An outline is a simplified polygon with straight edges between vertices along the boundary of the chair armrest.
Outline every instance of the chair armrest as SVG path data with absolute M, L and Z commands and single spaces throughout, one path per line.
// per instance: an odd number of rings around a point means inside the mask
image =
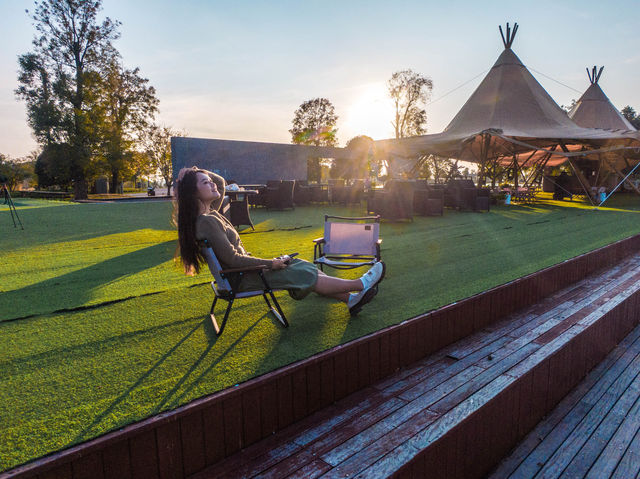
M 259 271 L 261 270 L 268 269 L 270 268 L 266 265 L 257 265 L 257 266 L 238 268 L 233 268 L 221 270 L 220 269 L 220 273 L 226 274 L 230 273 L 251 272 Z
M 313 240 L 313 242 L 317 244 L 321 243 L 325 243 L 325 240 L 323 236 L 322 238 L 318 238 Z

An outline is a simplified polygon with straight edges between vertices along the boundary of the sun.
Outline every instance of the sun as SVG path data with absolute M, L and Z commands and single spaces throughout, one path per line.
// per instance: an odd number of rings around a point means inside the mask
M 366 135 L 376 139 L 381 139 L 393 137 L 393 130 L 391 123 L 394 117 L 394 109 L 393 104 L 389 96 L 384 82 L 361 85 L 354 96 L 354 101 L 348 108 L 344 120 L 343 131 L 348 134 L 350 138 L 358 135 Z

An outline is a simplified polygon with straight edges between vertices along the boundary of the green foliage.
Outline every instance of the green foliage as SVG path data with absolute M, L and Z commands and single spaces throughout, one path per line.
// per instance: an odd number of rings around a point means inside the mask
M 346 145 L 346 149 L 352 151 L 353 157 L 349 160 L 334 161 L 332 167 L 332 172 L 335 171 L 332 177 L 350 179 L 359 179 L 368 178 L 372 168 L 372 164 L 375 160 L 372 154 L 373 140 L 370 136 L 360 135 L 350 139 Z
M 331 102 L 325 98 L 316 98 L 302 103 L 299 108 L 295 111 L 294 116 L 292 129 L 289 130 L 292 136 L 292 143 L 299 144 L 321 146 L 336 146 L 338 142 L 336 137 L 337 129 L 335 128 L 338 118 L 335 113 L 335 109 Z
M 298 109 L 294 112 L 294 117 L 292 121 L 292 129 L 289 130 L 292 136 L 292 143 L 297 144 L 321 146 L 337 146 L 338 142 L 336 125 L 338 117 L 335 113 L 334 107 L 328 99 L 324 98 L 316 98 L 302 103 Z M 308 160 L 308 179 L 314 181 L 319 181 L 321 178 L 321 158 L 313 158 Z
M 132 147 L 138 133 L 149 128 L 156 112 L 159 101 L 156 97 L 154 87 L 148 85 L 148 79 L 139 76 L 139 67 L 132 70 L 125 69 L 114 56 L 107 64 L 105 73 L 100 83 L 100 102 L 104 112 L 104 118 L 101 123 L 102 135 L 102 143 L 107 170 L 111 174 L 110 193 L 115 193 L 116 189 L 123 177 L 130 177 L 136 170 L 136 165 Z
M 70 146 L 71 174 L 74 184 L 76 198 L 87 198 L 87 180 L 93 172 L 92 155 L 100 138 L 96 116 L 101 110 L 94 107 L 97 95 L 94 89 L 98 83 L 99 73 L 104 70 L 104 59 L 114 58 L 115 50 L 111 42 L 119 37 L 117 30 L 119 23 L 107 18 L 99 24 L 97 16 L 101 8 L 101 0 L 37 0 L 31 16 L 37 33 L 32 43 L 35 50 L 19 57 L 20 73 L 18 79 L 20 85 L 15 93 L 27 102 L 29 123 L 43 146 L 63 142 Z
M 186 133 L 176 131 L 168 127 L 163 127 L 155 126 L 147 131 L 146 148 L 146 155 L 152 167 L 159 172 L 165 182 L 167 189 L 167 195 L 171 195 L 171 189 L 173 185 L 173 177 L 171 147 L 171 137 L 186 136 Z
M 395 138 L 401 138 L 409 136 L 420 135 L 426 132 L 427 115 L 426 110 L 426 103 L 429 97 L 433 87 L 433 83 L 431 79 L 413 71 L 410 69 L 394 72 L 388 82 L 388 88 L 389 94 L 394 103 L 395 111 L 395 116 L 392 122 L 395 130 Z
M 635 109 L 628 105 L 621 110 L 622 115 L 637 129 L 640 129 L 640 115 L 636 113 Z
M 5 183 L 10 190 L 14 190 L 18 183 L 31 178 L 34 174 L 34 162 L 27 159 L 11 159 L 0 153 L 0 183 Z
M 38 179 L 38 188 L 44 189 L 56 186 L 66 189 L 70 187 L 73 181 L 72 174 L 73 163 L 71 158 L 72 154 L 72 148 L 66 143 L 60 144 L 52 144 L 45 146 L 42 152 L 38 157 L 35 164 L 35 173 Z
M 16 198 L 15 203 L 26 230 L 5 228 L 0 239 L 4 268 L 0 282 L 0 376 L 0 470 L 8 468 L 185 403 L 417 315 L 631 235 L 640 233 L 638 197 L 621 197 L 597 211 L 582 203 L 545 201 L 533 206 L 497 206 L 488 213 L 463 213 L 447 210 L 444 217 L 416 217 L 412 223 L 382 223 L 382 255 L 387 264 L 387 275 L 374 302 L 355 318 L 350 318 L 345 305 L 313 295 L 299 303 L 278 292 L 292 327 L 282 330 L 267 313 L 261 297 L 237 301 L 224 335 L 216 339 L 207 315 L 212 296 L 209 273 L 187 278 L 172 262 L 176 234 L 169 222 L 171 206 L 168 202 L 98 204 L 78 204 Z M 313 258 L 313 239 L 322 235 L 323 214 L 362 215 L 361 207 L 300 207 L 292 211 L 251 211 L 257 229 L 241 231 L 242 242 L 257 256 L 269 257 L 297 250 L 303 259 Z M 0 222 L 10 222 L 7 207 L 0 204 Z M 354 279 L 357 270 L 340 274 Z

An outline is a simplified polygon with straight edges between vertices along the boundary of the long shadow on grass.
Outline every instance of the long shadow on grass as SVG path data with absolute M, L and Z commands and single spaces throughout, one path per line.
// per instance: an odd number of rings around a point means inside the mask
M 177 396 L 170 402 L 171 397 L 181 388 L 206 357 L 217 341 L 217 337 L 214 332 L 213 327 L 208 320 L 205 320 L 205 330 L 209 339 L 209 343 L 197 359 L 179 381 L 175 385 L 158 403 L 153 412 L 158 413 L 162 411 L 165 405 L 169 405 L 172 408 L 179 406 L 184 398 L 199 384 L 201 380 L 233 350 L 237 344 L 238 344 L 270 313 L 265 313 L 248 327 L 241 336 L 240 336 L 231 344 L 202 372 L 195 378 L 191 382 L 182 392 L 179 396 Z
M 175 242 L 167 241 L 104 261 L 88 267 L 59 276 L 15 290 L 2 293 L 0 301 L 0 321 L 15 319 L 22 319 L 39 314 L 50 313 L 61 311 L 72 311 L 76 308 L 81 308 L 90 303 L 95 289 L 125 277 L 156 266 L 166 261 L 171 255 Z M 105 302 L 121 299 L 122 295 L 118 297 L 107 298 Z M 92 304 L 99 304 L 98 300 Z
M 189 331 L 174 345 L 149 369 L 133 384 L 110 404 L 105 411 L 100 414 L 85 428 L 77 435 L 71 443 L 72 444 L 92 436 L 91 433 L 92 429 L 97 426 L 116 409 L 117 406 L 121 403 L 151 375 L 156 370 L 183 344 L 204 324 L 200 321 Z

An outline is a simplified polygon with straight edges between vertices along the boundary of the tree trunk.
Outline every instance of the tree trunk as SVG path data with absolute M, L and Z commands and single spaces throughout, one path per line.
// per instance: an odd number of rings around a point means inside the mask
M 88 184 L 85 178 L 83 178 L 74 180 L 74 200 L 83 200 L 88 198 Z
M 111 174 L 112 172 L 112 174 L 109 191 L 112 194 L 118 193 L 117 192 L 119 181 L 119 170 L 116 168 L 112 168 Z

